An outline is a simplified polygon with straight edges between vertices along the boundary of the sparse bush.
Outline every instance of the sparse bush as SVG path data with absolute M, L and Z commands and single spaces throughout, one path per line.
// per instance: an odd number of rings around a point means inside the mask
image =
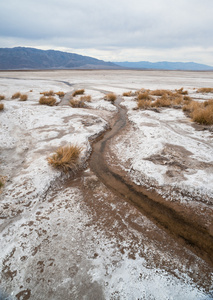
M 124 92 L 123 95 L 124 97 L 128 97 L 135 96 L 135 95 L 136 94 L 131 91 L 127 92 Z
M 196 91 L 198 93 L 213 93 L 213 88 L 201 88 Z
M 172 95 L 172 92 L 169 90 L 162 89 L 158 89 L 156 90 L 150 91 L 150 94 L 156 96 L 171 95 Z
M 50 96 L 54 96 L 55 94 L 53 90 L 51 90 L 49 91 L 42 92 L 39 94 L 42 94 L 47 97 Z
M 184 101 L 187 102 L 191 102 L 192 100 L 193 99 L 189 96 L 184 96 Z
M 4 100 L 5 98 L 5 96 L 4 95 L 0 95 L 0 100 Z
M 152 100 L 152 98 L 149 93 L 150 92 L 146 91 L 144 92 L 140 92 L 137 97 L 138 100 Z
M 11 98 L 13 99 L 17 99 L 20 98 L 21 94 L 22 93 L 18 92 L 14 94 L 13 94 Z
M 192 120 L 200 124 L 207 125 L 212 125 L 213 123 L 213 106 L 208 106 L 206 107 L 201 108 L 198 110 L 194 110 L 192 113 Z
M 60 91 L 56 93 L 54 93 L 60 97 L 58 98 L 60 98 L 64 97 L 65 93 L 61 91 Z
M 61 147 L 56 150 L 56 153 L 51 156 L 47 158 L 49 164 L 50 164 L 54 167 L 62 170 L 65 172 L 67 172 L 71 170 L 76 170 L 78 164 L 78 160 L 82 149 L 80 146 L 74 145 L 67 145 L 62 147 Z
M 86 106 L 85 102 L 81 100 L 73 99 L 72 98 L 69 102 L 72 107 L 75 108 L 85 108 Z
M 50 96 L 51 97 L 47 97 L 43 96 L 39 99 L 39 103 L 43 105 L 54 106 L 56 102 L 56 99 L 55 98 Z
M 146 109 L 151 107 L 152 103 L 152 101 L 150 100 L 139 100 L 137 103 L 137 107 L 140 109 Z
M 182 88 L 176 90 L 177 93 L 183 95 L 188 95 L 188 91 L 187 90 L 183 90 L 183 86 Z
M 4 104 L 2 103 L 0 103 L 0 111 L 4 110 Z
M 85 96 L 81 96 L 80 98 L 80 101 L 87 102 L 91 102 L 91 96 L 89 95 Z
M 108 101 L 114 102 L 116 99 L 116 95 L 113 93 L 109 93 L 105 95 L 104 99 Z
M 72 95 L 74 98 L 76 95 L 80 95 L 84 94 L 85 90 L 84 89 L 80 89 L 75 91 L 74 91 Z
M 26 101 L 28 98 L 29 97 L 25 94 L 21 94 L 20 97 L 20 99 L 18 100 L 22 101 Z
M 168 96 L 164 94 L 163 96 L 152 103 L 152 107 L 170 107 L 171 105 L 171 101 L 168 97 Z

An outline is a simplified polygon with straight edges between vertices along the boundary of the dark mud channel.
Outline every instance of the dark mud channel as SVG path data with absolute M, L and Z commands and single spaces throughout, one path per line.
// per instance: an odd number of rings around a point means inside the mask
M 93 151 L 90 160 L 90 166 L 92 170 L 101 181 L 118 196 L 130 202 L 146 216 L 159 226 L 165 230 L 181 243 L 212 266 L 213 266 L 213 238 L 207 228 L 201 224 L 194 218 L 186 213 L 179 214 L 179 211 L 172 207 L 161 197 L 157 193 L 148 191 L 142 187 L 136 185 L 132 182 L 126 176 L 122 176 L 115 168 L 107 164 L 105 157 L 106 147 L 112 138 L 117 135 L 120 134 L 127 124 L 127 116 L 125 108 L 120 106 L 121 98 L 118 98 L 115 102 L 118 112 L 112 128 L 96 140 L 93 145 Z

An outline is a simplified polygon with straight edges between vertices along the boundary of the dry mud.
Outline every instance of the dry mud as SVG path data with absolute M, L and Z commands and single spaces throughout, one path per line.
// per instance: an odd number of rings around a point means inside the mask
M 112 171 L 125 181 L 134 184 L 136 190 L 161 203 L 183 217 L 173 225 L 188 231 L 181 224 L 188 219 L 189 223 L 197 225 L 197 232 L 207 233 L 210 238 L 205 247 L 205 238 L 200 239 L 200 246 L 193 244 L 189 236 L 196 235 L 196 231 L 180 235 L 170 224 L 170 227 L 129 199 L 128 193 L 118 183 L 114 182 L 114 188 L 104 180 L 107 170 L 97 173 L 93 163 L 95 147 L 88 164 L 88 159 L 92 150 L 92 144 L 101 133 L 112 128 L 118 111 L 112 104 L 103 100 L 104 94 L 111 91 L 121 96 L 124 91 L 139 89 L 143 87 L 152 89 L 163 88 L 173 89 L 183 87 L 189 90 L 192 96 L 197 97 L 193 88 L 213 87 L 213 74 L 208 72 L 78 71 L 48 71 L 43 72 L 0 72 L 0 94 L 6 94 L 5 109 L 1 114 L 0 172 L 7 180 L 1 194 L 0 253 L 1 276 L 0 281 L 0 299 L 213 299 L 211 252 L 207 250 L 212 248 L 212 173 L 213 167 L 212 156 L 212 132 L 200 126 L 193 127 L 191 121 L 177 110 L 164 109 L 159 113 L 134 110 L 135 103 L 133 99 L 119 98 L 127 113 L 127 123 L 113 136 L 106 143 L 102 158 Z M 47 164 L 46 157 L 60 145 L 77 142 L 84 146 L 81 161 L 82 171 L 68 177 L 53 169 Z M 51 89 L 55 91 L 62 90 L 67 93 L 58 106 L 49 108 L 38 105 L 39 92 Z M 93 97 L 88 109 L 75 109 L 68 106 L 68 100 L 73 90 L 82 88 Z M 11 99 L 11 95 L 18 91 L 28 94 L 29 100 L 23 103 Z M 212 95 L 200 95 L 203 100 Z M 153 204 L 150 210 L 156 211 Z M 109 174 L 111 183 L 114 179 Z M 160 215 L 169 213 L 165 210 Z

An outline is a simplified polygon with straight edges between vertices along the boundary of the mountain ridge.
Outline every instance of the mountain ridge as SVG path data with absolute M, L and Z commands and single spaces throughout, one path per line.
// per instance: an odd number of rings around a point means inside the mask
M 54 50 L 42 50 L 34 48 L 24 47 L 16 47 L 12 48 L 0 48 L 0 70 L 25 70 L 48 69 L 104 69 L 118 69 L 122 68 L 113 63 L 86 56 Z
M 200 64 L 193 62 L 170 62 L 166 61 L 156 62 L 143 61 L 137 62 L 131 62 L 125 61 L 127 62 L 113 62 L 116 64 L 120 66 L 125 68 L 136 69 L 147 69 L 166 70 L 180 70 L 199 71 L 213 71 L 213 67 L 204 64 Z

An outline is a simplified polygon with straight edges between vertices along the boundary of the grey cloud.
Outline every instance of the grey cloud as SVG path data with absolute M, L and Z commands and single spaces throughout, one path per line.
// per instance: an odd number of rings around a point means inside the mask
M 82 48 L 95 48 L 119 47 L 138 48 L 142 47 L 167 48 L 189 46 L 201 46 L 208 47 L 213 46 L 213 20 L 212 16 L 213 6 L 213 0 L 178 0 L 151 0 L 147 1 L 141 0 L 107 0 L 45 0 L 9 0 L 0 2 L 0 32 L 1 40 L 4 38 L 16 38 L 41 42 L 46 40 L 46 44 L 53 42 L 63 47 Z

